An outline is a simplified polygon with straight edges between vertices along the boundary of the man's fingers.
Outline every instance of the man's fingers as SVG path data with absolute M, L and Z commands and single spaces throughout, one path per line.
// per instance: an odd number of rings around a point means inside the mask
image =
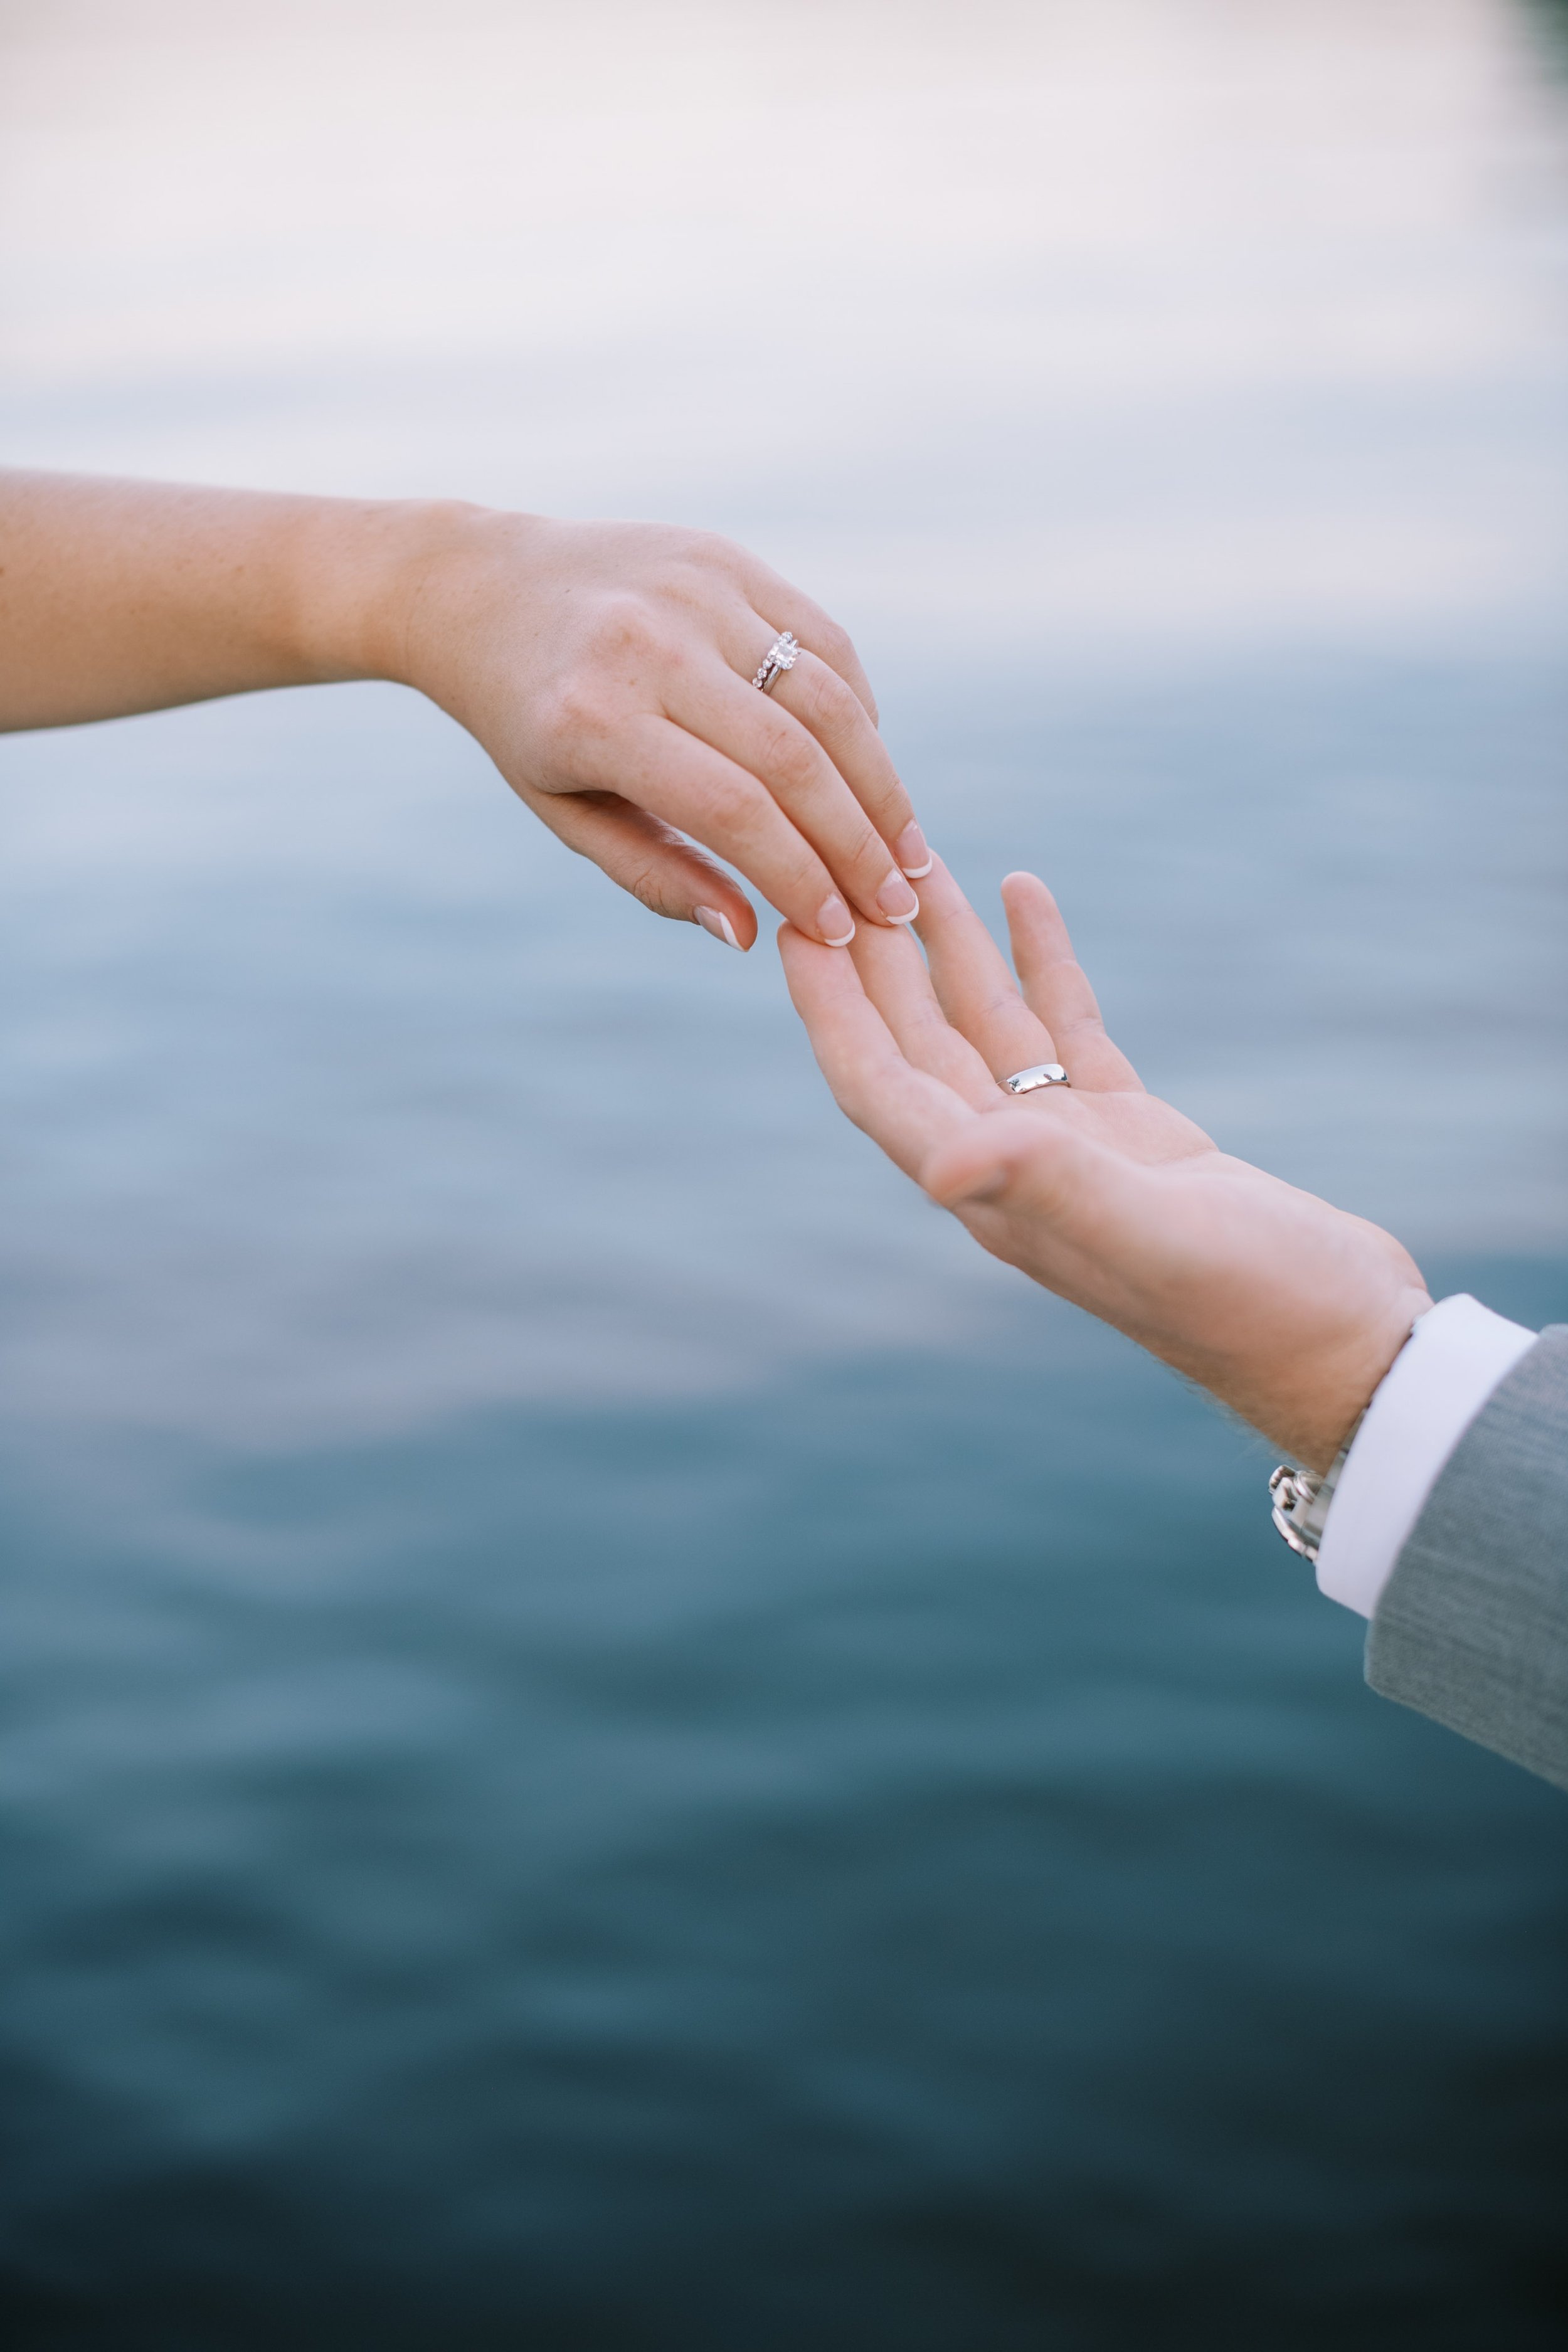
M 1060 1059 L 1076 1087 L 1105 1091 L 1143 1090 L 1130 1062 L 1108 1037 L 1091 986 L 1074 956 L 1068 930 L 1053 896 L 1039 877 L 1020 870 L 1006 877 L 1001 885 L 1015 961 L 1026 1000 L 1054 1036 Z
M 914 1176 L 937 1147 L 975 1117 L 952 1090 L 907 1062 L 879 1013 L 868 999 L 850 956 L 818 946 L 786 923 L 779 932 L 779 948 L 792 999 L 806 1028 L 817 1062 L 842 1110 L 908 1173 Z
M 654 816 L 612 793 L 527 793 L 528 803 L 567 846 L 599 866 L 607 876 L 657 914 L 677 920 L 693 921 L 715 938 L 745 951 L 754 943 L 758 928 L 752 905 L 730 876 L 697 846 Z
M 1022 999 L 1009 969 L 984 926 L 941 860 L 935 858 L 931 873 L 921 885 L 921 913 L 915 928 L 927 950 L 932 984 L 948 1020 L 972 1044 L 997 1081 L 1027 1066 L 1058 1058 L 1053 1034 Z
M 849 950 L 866 992 L 881 1015 L 900 1051 L 910 1064 L 948 1085 L 975 1110 L 991 1112 L 1005 1101 L 982 1056 L 949 1022 L 934 992 L 926 963 L 916 942 L 902 930 L 875 929 L 866 925 L 858 933 Z

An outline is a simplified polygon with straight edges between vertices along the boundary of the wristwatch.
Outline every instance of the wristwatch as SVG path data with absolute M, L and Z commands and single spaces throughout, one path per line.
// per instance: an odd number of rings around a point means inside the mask
M 1294 1551 L 1316 1566 L 1321 1541 L 1337 1484 L 1377 1391 L 1352 1423 L 1331 1466 L 1321 1476 L 1282 1464 L 1276 1467 L 1269 1478 L 1273 1524 L 1279 1534 Z M 1417 1316 L 1383 1380 L 1387 1379 L 1424 1318 Z
M 1362 1409 L 1329 1469 L 1321 1475 L 1281 1464 L 1273 1470 L 1268 1482 L 1274 1526 L 1289 1548 L 1314 1566 L 1335 1488 L 1369 1407 Z

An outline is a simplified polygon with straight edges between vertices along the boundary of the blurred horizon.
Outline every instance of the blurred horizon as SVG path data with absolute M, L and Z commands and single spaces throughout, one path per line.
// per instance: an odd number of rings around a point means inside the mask
M 5 428 L 13 460 L 364 494 L 441 493 L 571 512 L 653 513 L 752 535 L 785 571 L 812 572 L 903 682 L 924 667 L 898 655 L 910 629 L 967 660 L 1177 658 L 1248 650 L 1514 642 L 1564 609 L 1563 509 L 1552 464 L 1562 353 L 1543 303 L 1568 147 L 1536 13 L 1485 0 L 1274 0 L 1260 13 L 1216 0 L 1116 0 L 1104 7 L 798 5 L 775 28 L 703 0 L 658 14 L 605 0 L 567 15 L 473 0 L 447 8 L 281 7 L 255 21 L 173 0 L 6 4 L 0 207 Z

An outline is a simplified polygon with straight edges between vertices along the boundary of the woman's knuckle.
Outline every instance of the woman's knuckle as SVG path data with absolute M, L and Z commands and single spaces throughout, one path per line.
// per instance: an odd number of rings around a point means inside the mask
M 767 761 L 770 776 L 792 795 L 807 792 L 817 780 L 820 754 L 806 736 L 791 728 L 776 728 L 768 748 Z
M 819 641 L 816 648 L 822 658 L 837 669 L 843 664 L 854 662 L 857 658 L 852 640 L 847 632 L 838 624 L 826 616 L 814 633 Z
M 875 825 L 863 814 L 845 845 L 846 855 L 856 866 L 868 869 L 876 880 L 880 881 L 885 876 L 889 861 L 888 846 Z
M 813 914 L 835 887 L 826 867 L 808 845 L 802 842 L 799 854 L 789 860 L 786 878 L 787 886 L 799 903 L 808 908 Z
M 650 861 L 633 871 L 626 879 L 625 887 L 635 898 L 651 912 L 662 916 L 685 911 L 684 907 L 677 908 L 668 871 L 657 861 Z
M 745 550 L 736 541 L 722 533 L 699 530 L 694 536 L 694 543 L 700 556 L 706 566 L 718 569 L 731 576 L 741 576 L 749 568 L 751 561 Z
M 587 624 L 587 644 L 592 658 L 615 661 L 628 655 L 640 655 L 649 649 L 657 635 L 654 617 L 643 597 L 632 592 L 617 592 L 600 598 Z
M 723 544 L 707 534 L 694 532 L 683 535 L 668 551 L 651 582 L 661 604 L 678 605 L 687 611 L 707 608 L 715 595 L 716 575 L 721 569 L 716 551 Z
M 800 689 L 803 715 L 807 724 L 826 733 L 839 735 L 851 727 L 858 707 L 850 690 L 833 670 L 825 667 L 805 673 Z
M 611 716 L 603 677 L 595 667 L 573 667 L 557 679 L 541 697 L 537 715 L 542 732 L 557 751 L 574 744 L 600 740 L 605 731 Z

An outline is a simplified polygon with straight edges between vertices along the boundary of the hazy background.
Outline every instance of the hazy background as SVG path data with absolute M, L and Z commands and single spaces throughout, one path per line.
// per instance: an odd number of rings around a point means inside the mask
M 1013 2352 L 1013 2347 L 1535 2347 L 1561 2340 L 1568 1927 L 1562 1801 L 1361 1687 L 1358 1622 L 1318 1598 L 1267 1528 L 1264 1452 L 1124 1348 L 975 1254 L 831 1110 L 763 945 L 745 964 L 626 901 L 533 824 L 452 725 L 398 689 L 364 687 L 250 699 L 0 745 L 0 1376 L 5 1380 L 0 2297 L 16 2346 L 202 2352 L 266 2345 Z M 1566 1315 L 1563 634 L 1568 614 L 1568 111 L 1558 12 L 1493 0 L 1040 0 L 1040 5 L 271 6 L 0 0 L 0 415 L 9 462 L 686 520 L 743 537 L 853 629 L 929 833 L 984 904 L 1019 862 L 1054 881 L 1121 1042 L 1220 1140 L 1396 1227 L 1431 1274 L 1535 1323 Z

